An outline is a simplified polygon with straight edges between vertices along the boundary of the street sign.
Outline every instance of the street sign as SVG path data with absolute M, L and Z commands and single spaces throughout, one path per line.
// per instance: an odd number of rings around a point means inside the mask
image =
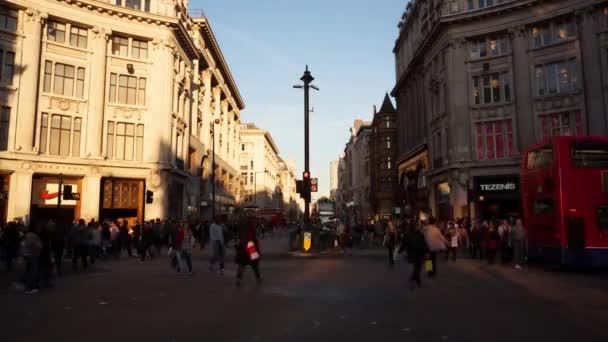
M 311 249 L 312 243 L 312 233 L 310 232 L 305 232 L 304 235 L 303 244 L 303 248 L 305 252 L 307 252 Z

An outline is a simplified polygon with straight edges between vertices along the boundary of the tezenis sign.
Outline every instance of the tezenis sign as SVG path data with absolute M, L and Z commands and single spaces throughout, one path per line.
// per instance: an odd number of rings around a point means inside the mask
M 475 183 L 475 189 L 478 194 L 494 194 L 511 193 L 519 191 L 519 177 L 515 175 L 511 176 L 499 176 L 479 177 L 475 177 L 474 181 Z

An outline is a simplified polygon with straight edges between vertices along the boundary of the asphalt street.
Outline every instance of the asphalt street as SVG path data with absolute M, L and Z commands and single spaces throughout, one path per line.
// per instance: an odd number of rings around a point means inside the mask
M 262 240 L 262 262 L 263 284 L 256 287 L 252 271 L 247 271 L 243 288 L 235 287 L 235 266 L 231 250 L 227 258 L 227 271 L 224 277 L 208 270 L 208 251 L 197 251 L 194 256 L 195 275 L 178 275 L 171 270 L 166 256 L 143 262 L 133 259 L 99 263 L 93 270 L 70 275 L 58 280 L 55 288 L 30 296 L 11 289 L 6 281 L 0 284 L 0 334 L 2 341 L 160 341 L 171 342 L 194 341 L 461 341 L 608 341 L 608 276 L 605 272 L 587 273 L 568 273 L 536 267 L 519 270 L 498 266 L 490 267 L 478 261 L 461 259 L 455 262 L 441 262 L 437 279 L 423 279 L 423 288 L 411 291 L 406 284 L 410 266 L 401 260 L 394 269 L 387 268 L 383 251 L 355 251 L 348 255 L 337 255 L 314 258 L 294 258 L 285 253 L 287 241 L 277 238 Z

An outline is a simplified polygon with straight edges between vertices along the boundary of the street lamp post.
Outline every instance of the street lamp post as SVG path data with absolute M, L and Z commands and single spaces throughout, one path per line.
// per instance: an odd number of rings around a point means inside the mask
M 304 105 L 305 143 L 304 141 L 305 149 L 305 168 L 304 172 L 310 174 L 309 161 L 309 114 L 310 110 L 309 103 L 309 93 L 310 87 L 318 91 L 319 88 L 311 84 L 314 79 L 309 70 L 307 64 L 304 74 L 300 79 L 305 83 L 302 85 L 297 85 L 293 88 L 304 89 Z M 304 221 L 306 223 L 310 223 L 310 207 L 311 197 L 309 184 L 306 189 Z

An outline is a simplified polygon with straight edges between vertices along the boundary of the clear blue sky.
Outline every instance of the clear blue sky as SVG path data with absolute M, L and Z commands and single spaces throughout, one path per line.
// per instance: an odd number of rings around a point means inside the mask
M 407 0 L 310 0 L 306 1 L 284 0 L 191 0 L 189 8 L 205 11 L 246 104 L 242 117 L 242 122 L 251 122 L 271 132 L 283 158 L 295 160 L 299 179 L 304 166 L 303 125 L 303 91 L 291 87 L 299 82 L 307 63 L 321 92 L 312 92 L 311 105 L 315 110 L 311 115 L 311 174 L 319 178 L 320 187 L 318 196 L 329 194 L 329 163 L 338 157 L 349 137 L 349 130 L 355 118 L 371 119 L 374 105 L 380 106 L 385 93 L 391 90 L 395 82 L 394 61 L 392 50 L 398 33 L 397 24 Z

